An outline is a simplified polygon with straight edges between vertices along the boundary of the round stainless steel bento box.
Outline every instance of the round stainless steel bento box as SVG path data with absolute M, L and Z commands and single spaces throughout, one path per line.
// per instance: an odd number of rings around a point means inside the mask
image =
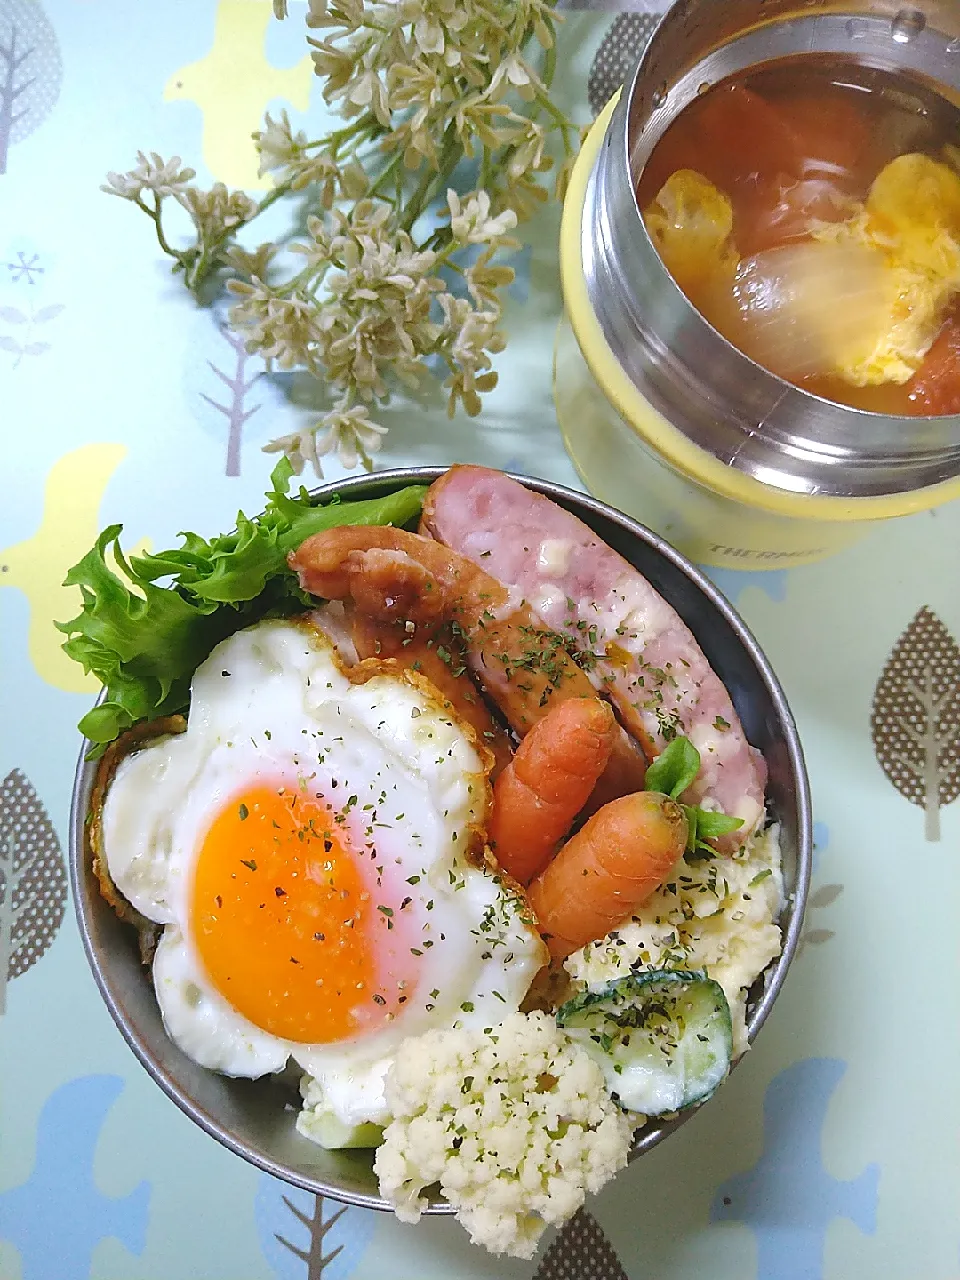
M 85 832 L 96 765 L 83 759 L 89 744 L 85 742 L 76 774 L 70 826 L 70 874 L 78 921 L 84 947 L 100 992 L 122 1035 L 149 1074 L 190 1119 L 229 1149 L 261 1169 L 309 1191 L 370 1208 L 389 1208 L 379 1196 L 369 1151 L 327 1152 L 301 1136 L 296 1129 L 296 1078 L 272 1077 L 255 1081 L 226 1078 L 193 1063 L 166 1037 L 148 969 L 141 964 L 136 930 L 120 921 L 99 892 Z M 783 952 L 755 984 L 748 1007 L 748 1035 L 752 1043 L 776 1000 L 798 944 L 811 869 L 811 819 L 808 781 L 794 721 L 777 678 L 750 632 L 716 588 L 680 554 L 647 529 L 600 502 L 560 486 L 524 477 L 515 477 L 570 510 L 643 573 L 688 624 L 731 695 L 750 742 L 764 753 L 769 767 L 768 799 L 771 816 L 780 822 L 786 902 L 782 915 Z M 387 471 L 323 486 L 313 496 L 322 502 L 337 493 L 347 499 L 373 498 L 410 483 L 432 483 L 446 468 L 434 467 Z M 633 1156 L 652 1148 L 685 1121 L 690 1111 L 669 1123 L 643 1129 L 635 1144 Z M 447 1203 L 435 1200 L 428 1212 L 451 1212 Z
M 565 198 L 560 253 L 565 312 L 557 338 L 554 379 L 556 408 L 567 451 L 590 491 L 649 524 L 699 563 L 761 570 L 817 561 L 864 536 L 879 521 L 929 509 L 960 496 L 960 416 L 899 418 L 833 403 L 785 382 L 742 353 L 710 325 L 672 279 L 647 232 L 635 190 L 644 166 L 669 125 L 700 93 L 735 73 L 801 54 L 841 55 L 867 67 L 911 75 L 904 83 L 921 112 L 932 97 L 960 101 L 960 2 L 928 0 L 918 8 L 887 0 L 678 0 L 661 21 L 621 94 L 604 109 L 583 146 Z

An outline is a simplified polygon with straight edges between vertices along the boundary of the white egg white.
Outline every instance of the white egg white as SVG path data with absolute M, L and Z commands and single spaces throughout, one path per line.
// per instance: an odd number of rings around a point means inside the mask
M 387 1120 L 382 1081 L 399 1041 L 434 1026 L 498 1022 L 519 1006 L 546 953 L 517 893 L 466 859 L 474 828 L 485 821 L 488 793 L 483 762 L 470 737 L 439 700 L 393 673 L 382 672 L 363 683 L 352 683 L 340 668 L 328 639 L 307 627 L 286 620 L 260 623 L 223 641 L 194 674 L 187 732 L 155 741 L 122 762 L 110 786 L 103 810 L 102 853 L 117 888 L 147 918 L 165 926 L 154 961 L 154 982 L 166 1029 L 174 1042 L 199 1064 L 235 1076 L 255 1077 L 281 1069 L 291 1057 L 310 1074 L 328 1109 L 347 1125 Z M 334 781 L 356 797 L 355 810 L 376 809 L 376 857 L 391 868 L 420 913 L 416 997 L 379 1029 L 333 1043 L 305 1045 L 271 1036 L 234 1009 L 208 978 L 191 934 L 191 893 L 198 854 L 211 821 L 238 790 L 280 776 L 328 795 Z

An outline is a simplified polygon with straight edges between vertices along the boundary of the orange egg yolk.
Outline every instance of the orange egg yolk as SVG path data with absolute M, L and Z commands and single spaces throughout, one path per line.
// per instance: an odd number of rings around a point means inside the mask
M 252 787 L 233 797 L 215 817 L 203 841 L 196 865 L 192 910 L 193 935 L 208 977 L 229 1003 L 256 1026 L 280 1038 L 303 1043 L 330 1043 L 368 1030 L 390 1016 L 395 1002 L 378 989 L 378 936 L 391 914 L 372 900 L 360 856 L 349 845 L 349 834 L 324 802 L 287 783 Z

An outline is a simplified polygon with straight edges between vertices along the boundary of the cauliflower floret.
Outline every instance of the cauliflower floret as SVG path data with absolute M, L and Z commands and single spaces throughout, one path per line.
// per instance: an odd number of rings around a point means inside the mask
M 420 1192 L 436 1182 L 475 1244 L 520 1258 L 531 1258 L 547 1225 L 566 1221 L 583 1203 L 587 1192 L 595 1192 L 627 1164 L 633 1125 L 610 1098 L 600 1067 L 544 1013 L 515 1014 L 493 1029 L 434 1030 L 403 1042 L 385 1083 L 392 1116 L 374 1160 L 382 1195 L 392 1202 L 401 1221 L 417 1222 L 426 1203 Z

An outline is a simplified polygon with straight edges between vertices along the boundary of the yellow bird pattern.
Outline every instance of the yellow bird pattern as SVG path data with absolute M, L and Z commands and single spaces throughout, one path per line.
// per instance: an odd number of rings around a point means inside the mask
M 47 478 L 40 526 L 33 536 L 0 552 L 0 587 L 17 587 L 26 595 L 30 608 L 28 646 L 30 658 L 39 676 L 52 686 L 70 692 L 96 691 L 99 683 L 61 650 L 64 637 L 52 624 L 75 616 L 80 606 L 79 588 L 62 586 L 68 571 L 94 543 L 99 533 L 99 511 L 105 488 L 128 451 L 124 445 L 100 443 L 86 445 L 61 457 L 51 468 Z M 146 542 L 133 549 L 139 553 L 148 547 Z
M 273 15 L 271 0 L 218 0 L 213 45 L 207 56 L 178 70 L 167 83 L 164 93 L 165 101 L 190 100 L 200 108 L 203 118 L 202 148 L 204 162 L 214 178 L 233 188 L 264 189 L 268 181 L 258 176 L 259 158 L 250 135 L 261 127 L 266 107 L 276 98 L 284 99 L 300 112 L 307 110 L 313 77 L 312 62 L 308 56 L 290 68 L 278 69 L 267 60 L 265 49 L 266 32 Z

